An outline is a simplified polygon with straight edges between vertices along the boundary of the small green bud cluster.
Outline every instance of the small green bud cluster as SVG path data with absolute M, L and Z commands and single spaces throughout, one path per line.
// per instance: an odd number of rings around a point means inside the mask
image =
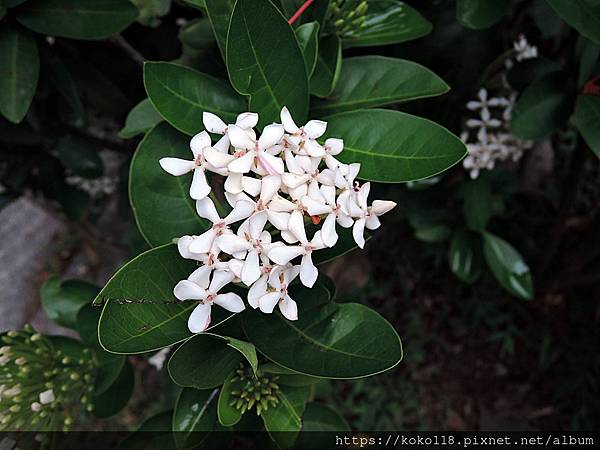
M 89 349 L 84 349 L 80 358 L 74 358 L 55 348 L 51 340 L 35 331 L 31 326 L 26 325 L 23 331 L 9 331 L 0 337 L 0 431 L 68 431 L 72 427 L 76 414 L 93 409 L 91 397 L 94 386 L 95 372 L 96 368 L 92 353 Z
M 332 0 L 329 7 L 328 14 L 328 24 L 336 34 L 341 36 L 350 35 L 358 31 L 366 25 L 365 22 L 367 17 L 368 5 L 367 0 Z
M 236 371 L 236 375 L 231 381 L 232 390 L 231 393 L 232 399 L 229 406 L 233 406 L 243 414 L 256 406 L 257 415 L 261 415 L 262 412 L 268 410 L 269 406 L 275 407 L 279 402 L 278 396 L 279 392 L 279 386 L 275 383 L 279 377 L 268 377 L 261 374 L 254 374 L 253 370 L 240 363 L 240 368 Z

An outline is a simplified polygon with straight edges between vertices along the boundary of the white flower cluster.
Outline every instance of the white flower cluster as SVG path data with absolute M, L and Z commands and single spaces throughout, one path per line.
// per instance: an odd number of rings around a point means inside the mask
M 463 161 L 463 167 L 469 171 L 470 177 L 474 179 L 478 177 L 482 169 L 492 170 L 498 162 L 510 160 L 515 162 L 521 159 L 524 150 L 531 148 L 533 142 L 520 139 L 514 136 L 509 129 L 513 108 L 518 94 L 506 83 L 506 88 L 502 94 L 494 97 L 490 97 L 486 88 L 481 88 L 478 93 L 478 98 L 467 103 L 466 108 L 471 111 L 476 112 L 478 116 L 468 119 L 465 124 L 466 128 L 460 136 L 467 146 L 468 154 Z M 513 43 L 514 51 L 512 56 L 518 62 L 537 57 L 537 48 L 529 44 L 524 36 L 520 35 L 519 40 Z M 505 61 L 505 67 L 508 69 L 514 66 L 514 61 L 510 55 Z
M 212 227 L 199 236 L 184 236 L 178 239 L 178 248 L 182 257 L 198 261 L 203 264 L 185 280 L 180 281 L 174 288 L 174 296 L 181 300 L 195 300 L 199 303 L 190 316 L 188 326 L 191 332 L 201 332 L 209 326 L 211 306 L 216 304 L 232 312 L 240 312 L 245 309 L 244 301 L 235 293 L 219 293 L 223 287 L 232 282 L 241 282 L 249 287 L 247 299 L 251 307 L 271 314 L 276 305 L 288 320 L 297 320 L 297 305 L 287 292 L 290 284 L 298 275 L 303 286 L 313 287 L 319 273 L 312 260 L 312 252 L 335 246 L 338 239 L 336 224 L 351 230 L 358 247 L 364 248 L 364 228 L 374 230 L 380 226 L 379 216 L 394 208 L 395 202 L 376 200 L 368 206 L 370 183 L 360 185 L 356 180 L 361 164 L 345 164 L 335 159 L 344 147 L 342 139 L 327 138 L 322 146 L 317 140 L 325 133 L 327 122 L 313 120 L 298 128 L 286 107 L 281 110 L 281 124 L 268 124 L 258 137 L 254 129 L 258 122 L 258 114 L 249 112 L 240 114 L 234 124 L 227 124 L 213 113 L 203 113 L 204 131 L 194 136 L 190 144 L 194 159 L 190 161 L 177 158 L 162 158 L 159 163 L 165 171 L 176 176 L 194 171 L 189 195 L 196 201 L 197 214 L 212 223 Z M 222 218 L 210 196 L 211 190 L 205 171 L 225 176 L 225 196 L 232 210 Z M 322 226 L 308 239 L 305 222 Z M 223 136 L 213 145 L 209 133 Z M 302 259 L 298 266 L 291 263 L 298 258 Z M 238 222 L 242 222 L 235 230 L 231 227 Z

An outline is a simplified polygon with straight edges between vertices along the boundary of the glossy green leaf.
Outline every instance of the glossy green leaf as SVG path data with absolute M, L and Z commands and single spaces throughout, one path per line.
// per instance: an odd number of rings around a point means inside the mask
M 543 57 L 539 57 L 531 59 L 524 60 L 513 66 L 507 73 L 507 81 L 514 90 L 519 91 L 523 91 L 532 83 L 536 80 L 546 76 L 551 73 L 561 71 L 561 66 L 557 62 Z
M 456 13 L 457 20 L 465 27 L 478 30 L 488 28 L 497 23 L 506 15 L 510 8 L 511 4 L 511 0 L 496 0 L 492 1 L 486 0 L 457 0 Z
M 223 82 L 211 76 L 177 64 L 162 62 L 145 62 L 144 67 L 144 84 L 149 98 L 157 112 L 167 121 L 177 129 L 189 135 L 193 135 L 202 130 L 202 114 L 206 111 L 214 113 L 228 123 L 233 123 L 238 113 L 246 109 L 245 100 Z
M 318 0 L 311 4 L 294 23 L 294 25 L 298 25 L 298 29 L 303 24 L 315 21 L 319 23 L 321 29 L 323 29 L 329 8 L 330 0 Z M 281 3 L 281 8 L 283 13 L 286 18 L 291 18 L 305 2 L 307 0 L 280 0 L 274 4 Z
M 39 33 L 54 36 L 78 39 L 103 39 L 121 31 L 135 21 L 138 15 L 138 9 L 130 2 L 126 0 L 96 0 L 92 1 L 70 0 L 30 0 L 18 9 L 17 20 L 27 27 Z
M 150 27 L 158 27 L 161 22 L 160 18 L 168 14 L 170 10 L 172 0 L 130 0 L 138 9 L 139 13 L 137 19 L 140 24 Z
M 217 418 L 217 390 L 200 390 L 192 388 L 184 388 L 181 392 L 177 400 L 172 419 L 172 426 L 175 442 L 178 448 L 184 449 L 191 448 L 196 448 L 206 440 L 215 426 Z
M 533 299 L 533 282 L 530 270 L 520 254 L 506 241 L 487 232 L 484 235 L 484 253 L 487 264 L 502 287 L 515 296 L 528 300 Z
M 304 123 L 308 112 L 308 82 L 302 52 L 293 30 L 279 11 L 269 0 L 238 0 L 235 6 L 228 33 L 226 58 L 229 77 L 234 88 L 242 94 L 250 95 L 249 110 L 258 112 L 260 116 L 260 124 L 264 125 L 279 120 L 281 108 L 286 105 L 298 123 Z
M 233 398 L 231 394 L 232 388 L 232 378 L 236 375 L 233 371 L 225 381 L 220 391 L 218 401 L 218 419 L 220 424 L 226 427 L 231 427 L 238 423 L 242 417 L 242 413 L 234 405 L 230 405 Z
M 149 352 L 175 344 L 189 338 L 192 334 L 188 331 L 187 322 L 188 318 L 197 303 L 192 301 L 183 302 L 176 300 L 172 292 L 177 282 L 188 277 L 191 272 L 197 267 L 194 261 L 184 259 L 179 255 L 176 245 L 169 244 L 148 251 L 138 256 L 126 264 L 115 274 L 97 296 L 95 302 L 105 302 L 99 324 L 99 336 L 102 346 L 107 350 L 114 353 L 132 354 Z M 212 315 L 212 325 L 216 326 L 231 315 L 221 308 L 214 308 Z
M 593 75 L 600 57 L 600 44 L 594 43 L 580 35 L 577 42 L 576 49 L 576 56 L 579 61 L 578 86 L 583 86 Z
M 221 53 L 224 57 L 226 51 L 227 41 L 227 35 L 232 14 L 235 3 L 235 0 L 205 0 L 206 11 L 215 35 Z
M 539 140 L 552 134 L 565 124 L 572 112 L 572 101 L 568 91 L 565 87 L 565 81 L 563 75 L 559 72 L 553 72 L 535 81 L 522 93 L 513 110 L 511 124 L 511 129 L 514 134 L 525 139 Z
M 241 353 L 252 368 L 254 373 L 256 374 L 258 369 L 258 359 L 254 345 L 252 343 L 230 337 L 226 336 L 222 336 L 228 341 L 228 345 L 236 350 Z
M 315 68 L 310 79 L 310 93 L 318 97 L 327 97 L 332 93 L 336 86 L 340 76 L 342 65 L 342 49 L 340 39 L 335 35 L 331 35 L 323 38 L 319 41 L 318 55 Z
M 214 32 L 208 18 L 203 17 L 187 22 L 180 30 L 178 36 L 182 43 L 187 46 L 197 50 L 202 50 L 210 47 L 216 43 Z
M 343 36 L 343 44 L 347 47 L 362 47 L 395 44 L 416 39 L 430 33 L 433 25 L 415 9 L 401 1 L 393 0 L 369 0 L 367 17 L 362 27 Z
M 280 386 L 280 391 L 278 395 L 279 401 L 276 406 L 269 405 L 269 408 L 261 414 L 266 429 L 280 448 L 288 448 L 293 444 L 302 428 L 302 417 L 310 392 L 310 387 L 302 387 Z
M 99 288 L 93 284 L 80 280 L 67 280 L 63 281 L 58 277 L 52 276 L 42 285 L 40 293 L 43 307 L 49 318 L 58 324 L 68 328 L 77 329 L 77 316 L 79 312 L 86 304 L 90 304 L 99 292 Z
M 573 121 L 585 141 L 592 151 L 600 158 L 600 97 L 585 95 L 580 95 L 578 98 Z
M 193 156 L 189 146 L 189 137 L 181 134 L 166 123 L 161 123 L 151 130 L 138 146 L 131 163 L 129 181 L 129 196 L 135 218 L 141 233 L 151 246 L 157 246 L 169 243 L 175 238 L 185 235 L 197 235 L 208 229 L 208 222 L 197 215 L 194 202 L 189 195 L 189 188 L 191 181 L 191 175 L 175 177 L 165 172 L 159 165 L 159 160 L 164 157 L 174 157 L 192 160 Z
M 296 35 L 300 45 L 304 58 L 307 75 L 310 78 L 315 69 L 317 61 L 319 42 L 319 23 L 315 21 L 313 22 L 307 23 L 300 26 L 296 29 Z
M 468 227 L 475 231 L 484 231 L 489 221 L 494 214 L 494 201 L 491 184 L 487 178 L 481 177 L 475 180 L 467 180 L 460 188 L 459 193 L 463 200 L 463 215 Z
M 338 157 L 343 162 L 361 162 L 360 179 L 383 182 L 403 182 L 416 180 L 432 176 L 444 171 L 458 162 L 466 155 L 466 147 L 462 141 L 440 125 L 428 120 L 397 111 L 373 109 L 344 112 L 323 118 L 328 122 L 326 137 L 341 137 L 344 141 L 344 150 Z
M 309 403 L 306 407 L 303 417 L 303 426 L 302 431 L 314 432 L 315 431 L 349 431 L 350 428 L 345 420 L 333 409 L 327 406 L 317 403 Z
M 546 0 L 561 18 L 587 38 L 597 43 L 600 43 L 600 3 L 596 0 Z
M 261 365 L 261 372 L 269 374 L 273 374 L 277 376 L 277 384 L 289 386 L 310 386 L 320 381 L 320 378 L 298 373 L 278 365 L 272 362 L 269 362 Z
M 330 301 L 327 289 L 321 285 L 316 285 L 310 289 L 298 287 L 292 289 L 291 295 L 298 304 L 298 321 L 289 321 L 278 312 L 268 316 L 258 311 L 248 310 L 241 315 L 244 331 L 257 350 L 279 365 L 299 373 L 318 377 L 337 378 L 354 378 L 372 375 L 392 368 L 402 359 L 402 348 L 398 335 L 388 322 L 374 311 L 363 305 L 352 303 L 334 303 Z
M 449 265 L 453 273 L 461 280 L 467 283 L 473 283 L 479 278 L 482 272 L 483 257 L 481 249 L 481 239 L 478 235 L 464 231 L 459 230 L 454 233 L 451 241 L 448 254 L 448 259 Z
M 119 131 L 119 135 L 121 138 L 128 139 L 147 132 L 157 124 L 163 120 L 162 118 L 154 108 L 150 100 L 147 98 L 137 104 L 128 114 L 123 128 Z
M 28 111 L 37 87 L 39 72 L 39 58 L 37 45 L 33 34 L 27 30 L 3 22 L 0 26 L 0 55 L 2 55 L 2 64 L 0 64 L 0 113 L 10 121 L 17 124 L 22 121 Z
M 220 386 L 243 359 L 243 355 L 237 350 L 228 345 L 227 339 L 210 333 L 200 333 L 192 337 L 181 345 L 174 353 L 168 363 L 169 374 L 175 383 L 181 386 L 202 389 L 208 389 Z
M 94 407 L 94 416 L 101 418 L 105 418 L 113 416 L 126 406 L 133 392 L 134 384 L 134 377 L 133 370 L 130 363 L 126 362 L 123 366 L 121 372 L 117 378 L 107 390 L 100 394 L 92 397 L 92 403 Z
M 75 135 L 67 135 L 60 139 L 54 149 L 54 153 L 68 172 L 86 179 L 92 179 L 100 177 L 104 172 L 104 163 L 99 154 L 99 149 L 90 141 Z
M 448 91 L 449 87 L 445 82 L 430 70 L 414 62 L 393 58 L 372 55 L 349 58 L 344 60 L 339 80 L 333 93 L 325 100 L 316 99 L 311 106 L 311 110 L 318 115 L 323 115 L 364 108 L 369 108 L 440 95 Z

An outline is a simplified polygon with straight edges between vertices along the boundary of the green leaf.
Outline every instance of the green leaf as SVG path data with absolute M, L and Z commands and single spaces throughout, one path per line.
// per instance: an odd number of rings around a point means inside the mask
M 364 108 L 369 108 L 440 95 L 448 91 L 449 87 L 445 82 L 430 70 L 414 62 L 393 58 L 372 55 L 349 58 L 344 60 L 339 80 L 333 93 L 325 100 L 316 99 L 311 106 L 311 111 L 318 115 L 323 115 Z
M 65 168 L 72 174 L 88 179 L 92 179 L 100 177 L 104 172 L 104 163 L 98 152 L 98 148 L 88 140 L 74 135 L 67 135 L 60 139 L 55 147 L 54 152 Z
M 581 134 L 583 138 L 592 151 L 600 158 L 600 97 L 587 95 L 580 95 L 577 100 L 573 122 Z
M 225 58 L 225 55 L 227 43 L 227 35 L 231 18 L 236 0 L 205 0 L 206 11 L 216 38 L 220 50 L 223 57 Z
M 327 97 L 332 93 L 336 86 L 340 76 L 342 65 L 342 51 L 341 42 L 337 35 L 331 35 L 321 39 L 319 44 L 317 62 L 313 73 L 310 79 L 310 93 L 319 97 Z
M 94 407 L 93 413 L 96 417 L 103 418 L 110 417 L 118 413 L 121 409 L 125 407 L 129 400 L 133 391 L 134 385 L 134 376 L 131 364 L 127 362 L 123 367 L 120 374 L 111 386 L 107 390 L 100 394 L 92 397 L 92 403 Z
M 225 381 L 220 391 L 218 402 L 218 419 L 220 424 L 226 427 L 231 427 L 238 423 L 242 417 L 242 412 L 230 404 L 233 398 L 231 394 L 232 388 L 232 379 L 236 374 L 232 372 Z
M 491 185 L 488 179 L 482 177 L 475 180 L 467 180 L 460 188 L 459 193 L 463 200 L 463 214 L 466 222 L 469 228 L 475 231 L 484 231 L 489 221 L 494 214 L 494 201 Z
M 138 256 L 123 266 L 109 281 L 96 298 L 95 302 L 106 301 L 99 323 L 99 336 L 101 344 L 106 350 L 114 353 L 133 354 L 154 351 L 185 340 L 191 336 L 187 326 L 187 319 L 198 302 L 188 301 L 183 302 L 176 300 L 172 292 L 177 282 L 188 277 L 191 272 L 197 267 L 194 261 L 184 259 L 179 255 L 176 245 L 169 244 L 148 251 Z M 216 326 L 232 315 L 221 308 L 214 308 L 212 322 Z
M 58 277 L 52 276 L 42 285 L 40 293 L 43 307 L 49 318 L 58 324 L 68 328 L 77 329 L 77 317 L 78 313 L 86 304 L 90 304 L 99 292 L 99 288 L 92 284 L 79 280 L 67 280 L 63 281 Z
M 252 368 L 254 373 L 256 374 L 258 369 L 258 360 L 255 347 L 252 343 L 230 337 L 226 336 L 222 336 L 228 341 L 228 345 L 233 348 L 240 352 L 245 358 Z
M 25 116 L 33 99 L 37 87 L 39 72 L 39 58 L 37 45 L 33 34 L 26 30 L 2 22 L 0 26 L 0 53 L 2 57 L 2 63 L 0 67 L 0 113 L 10 121 L 14 123 L 20 123 Z
M 168 174 L 159 166 L 159 160 L 163 157 L 175 157 L 191 160 L 193 156 L 189 146 L 189 137 L 181 134 L 166 123 L 160 123 L 147 134 L 138 146 L 131 163 L 129 181 L 129 195 L 132 208 L 139 230 L 149 244 L 154 247 L 172 242 L 173 238 L 178 238 L 184 235 L 197 235 L 208 229 L 208 222 L 197 215 L 194 202 L 189 195 L 189 188 L 191 181 L 191 175 L 175 177 Z
M 17 20 L 25 26 L 39 33 L 53 36 L 77 39 L 103 39 L 123 30 L 137 19 L 138 10 L 132 3 L 126 0 L 98 0 L 83 2 L 79 0 L 30 0 L 18 10 Z
M 308 80 L 302 53 L 293 30 L 279 11 L 269 0 L 238 0 L 234 9 L 228 33 L 226 58 L 229 77 L 234 88 L 242 94 L 250 95 L 249 110 L 259 113 L 261 126 L 279 120 L 280 112 L 283 106 L 287 106 L 297 123 L 304 123 L 308 110 Z
M 279 401 L 276 406 L 269 405 L 269 408 L 261 413 L 265 428 L 270 434 L 272 439 L 277 443 L 280 448 L 285 448 L 289 447 L 293 444 L 302 428 L 302 417 L 310 392 L 310 387 L 298 387 L 282 386 L 278 395 Z
M 278 377 L 277 384 L 289 386 L 310 386 L 322 380 L 320 378 L 298 373 L 278 365 L 272 362 L 269 362 L 261 365 L 261 370 L 263 373 L 276 374 Z
M 358 248 L 352 234 L 352 229 L 338 228 L 337 232 L 339 237 L 335 246 L 330 248 L 325 248 L 315 253 L 313 257 L 314 263 L 318 265 L 331 261 L 339 257 L 347 254 Z M 368 241 L 371 237 L 369 234 L 365 233 L 365 240 Z
M 572 102 L 568 89 L 565 89 L 565 82 L 563 74 L 559 72 L 553 72 L 535 81 L 522 93 L 513 110 L 511 124 L 511 129 L 514 134 L 525 139 L 539 140 L 549 136 L 565 124 L 572 112 Z
M 171 0 L 130 0 L 138 9 L 139 13 L 137 19 L 140 24 L 150 27 L 157 27 L 161 24 L 160 18 L 168 14 L 171 7 Z
M 343 43 L 345 47 L 362 47 L 395 44 L 416 39 L 430 33 L 433 25 L 427 20 L 415 9 L 401 1 L 393 0 L 369 0 L 367 18 L 361 28 L 343 36 Z
M 432 243 L 444 242 L 451 236 L 452 230 L 447 225 L 443 224 L 428 224 L 422 226 L 415 230 L 415 237 L 423 242 Z
M 600 43 L 600 3 L 596 0 L 546 0 L 559 16 L 566 22 L 587 38 L 597 43 Z
M 592 42 L 580 35 L 577 41 L 576 48 L 576 57 L 579 61 L 578 82 L 578 86 L 583 86 L 593 75 L 600 57 L 600 45 Z
M 309 403 L 306 407 L 303 417 L 303 426 L 302 431 L 312 432 L 321 431 L 321 432 L 328 431 L 349 431 L 350 428 L 345 420 L 333 409 L 318 403 Z M 302 438 L 302 433 L 298 443 L 299 445 Z M 314 436 L 309 434 L 307 437 Z
M 185 341 L 173 354 L 168 363 L 168 370 L 171 377 L 176 384 L 186 387 L 193 387 L 199 389 L 210 389 L 221 385 L 233 370 L 238 367 L 243 358 L 242 354 L 236 349 L 229 346 L 227 338 L 208 333 L 200 333 Z
M 147 132 L 157 124 L 162 121 L 162 117 L 157 112 L 154 108 L 150 100 L 147 98 L 140 102 L 128 113 L 124 127 L 119 131 L 119 135 L 121 138 L 128 139 Z
M 440 125 L 428 120 L 397 111 L 373 109 L 344 112 L 323 118 L 328 122 L 326 137 L 338 137 L 344 139 L 344 150 L 339 156 L 340 160 L 347 163 L 354 162 L 361 163 L 360 179 L 383 182 L 401 182 L 412 181 L 432 176 L 444 171 L 458 162 L 466 155 L 466 147 L 462 141 Z
M 457 20 L 465 27 L 478 30 L 488 28 L 497 23 L 506 15 L 510 8 L 511 4 L 510 0 L 497 0 L 493 1 L 485 0 L 457 0 L 456 13 Z
M 532 83 L 536 80 L 546 76 L 551 73 L 561 71 L 561 66 L 557 62 L 543 57 L 534 58 L 522 61 L 514 65 L 507 73 L 507 80 L 512 88 L 517 91 L 523 91 Z
M 319 23 L 316 21 L 304 24 L 298 27 L 295 32 L 303 54 L 308 77 L 310 78 L 316 67 L 319 43 Z
M 515 296 L 528 300 L 533 299 L 533 284 L 530 270 L 520 254 L 506 241 L 487 232 L 483 234 L 484 240 L 484 253 L 486 261 L 492 272 L 502 287 Z
M 279 365 L 299 373 L 318 377 L 337 378 L 354 378 L 372 375 L 389 369 L 398 364 L 402 357 L 402 347 L 398 336 L 390 324 L 376 312 L 363 305 L 352 303 L 334 303 L 330 301 L 328 291 L 323 285 L 317 284 L 311 289 L 297 287 L 291 290 L 291 297 L 297 302 L 299 311 L 297 321 L 289 321 L 278 312 L 271 315 L 265 315 L 259 311 L 247 310 L 241 316 L 244 330 L 248 338 L 262 354 Z
M 118 450 L 171 450 L 176 449 L 172 429 L 172 421 L 173 411 L 165 411 L 152 416 L 144 421 L 140 427 L 134 432 L 126 437 L 118 446 Z
M 162 62 L 145 62 L 144 67 L 144 83 L 148 96 L 157 112 L 168 122 L 180 131 L 190 135 L 194 135 L 203 129 L 202 120 L 202 113 L 206 111 L 216 114 L 226 122 L 231 123 L 235 121 L 237 114 L 246 109 L 245 101 L 227 85 L 221 81 L 211 76 L 177 64 Z
M 212 27 L 208 18 L 203 17 L 187 22 L 180 30 L 178 36 L 182 43 L 183 44 L 197 50 L 207 49 L 216 43 Z
M 321 29 L 323 30 L 329 7 L 330 0 L 318 0 L 311 4 L 296 21 L 293 25 L 299 25 L 298 28 L 303 24 L 315 21 L 319 23 Z M 286 18 L 291 18 L 305 2 L 307 0 L 280 0 L 282 12 Z
M 454 234 L 449 247 L 448 258 L 449 265 L 453 273 L 461 280 L 470 284 L 475 282 L 480 276 L 482 272 L 482 268 L 483 258 L 481 248 L 481 240 L 478 235 L 464 231 L 458 229 Z
M 208 438 L 215 425 L 217 418 L 217 390 L 200 390 L 192 388 L 184 388 L 181 392 L 177 400 L 174 411 L 172 421 L 172 428 L 175 441 L 178 448 L 195 448 Z

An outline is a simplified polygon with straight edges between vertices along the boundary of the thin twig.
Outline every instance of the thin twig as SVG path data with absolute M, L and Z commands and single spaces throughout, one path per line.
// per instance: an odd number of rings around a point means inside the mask
M 139 52 L 124 39 L 122 35 L 119 34 L 109 38 L 109 41 L 118 47 L 132 59 L 137 65 L 143 66 L 145 59 L 141 53 Z

